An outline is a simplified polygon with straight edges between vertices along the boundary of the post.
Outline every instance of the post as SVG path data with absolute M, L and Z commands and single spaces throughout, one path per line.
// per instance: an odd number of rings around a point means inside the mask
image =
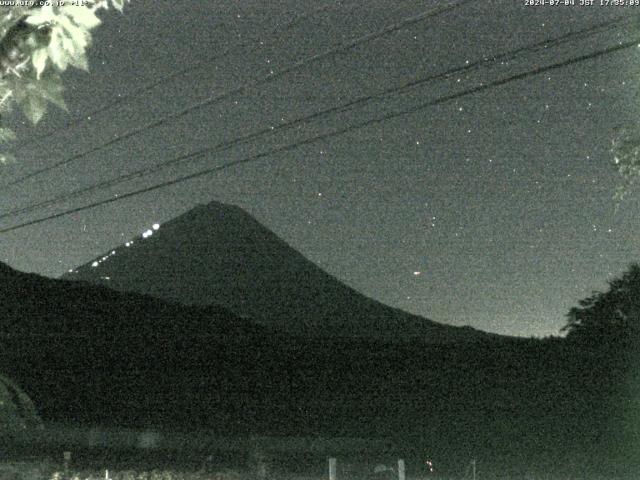
M 405 462 L 403 459 L 399 459 L 398 462 L 398 480 L 405 480 Z
M 257 466 L 257 476 L 259 480 L 265 480 L 267 476 L 267 468 L 266 464 L 264 460 L 260 460 Z
M 69 451 L 65 451 L 63 452 L 64 466 L 65 474 L 68 474 L 70 461 L 71 461 L 71 452 Z
M 249 461 L 249 465 L 252 470 L 255 480 L 266 480 L 268 472 L 267 457 L 264 451 L 259 438 L 257 437 L 251 437 L 250 440 Z
M 337 463 L 337 459 L 332 457 L 333 458 L 329 458 L 329 480 L 336 480 Z
M 476 480 L 476 460 L 474 459 L 473 458 L 471 462 L 472 468 L 472 476 L 473 480 Z

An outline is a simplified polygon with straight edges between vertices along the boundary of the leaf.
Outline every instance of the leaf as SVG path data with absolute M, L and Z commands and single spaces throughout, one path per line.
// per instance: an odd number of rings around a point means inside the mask
M 26 23 L 33 25 L 44 25 L 50 23 L 54 23 L 56 19 L 56 15 L 53 9 L 53 4 L 49 4 L 37 9 L 33 9 L 33 13 L 32 13 L 25 19 Z
M 12 111 L 13 97 L 14 93 L 11 81 L 5 80 L 0 80 L 0 114 L 7 113 Z
M 5 164 L 15 163 L 16 160 L 14 155 L 6 153 L 0 153 L 0 164 L 7 165 Z
M 14 131 L 8 128 L 0 128 L 0 142 L 3 143 L 7 143 L 11 141 L 15 141 L 16 139 L 16 135 Z
M 49 57 L 58 70 L 65 71 L 69 63 L 69 55 L 66 49 L 65 42 L 70 42 L 58 28 L 57 28 L 47 49 Z
M 42 97 L 32 92 L 30 93 L 22 104 L 22 108 L 25 115 L 31 122 L 34 126 L 38 123 L 46 111 L 46 100 Z
M 58 70 L 63 71 L 66 69 L 68 62 L 66 53 L 56 42 L 52 42 L 47 50 L 49 57 Z
M 89 45 L 90 41 L 91 35 L 87 29 L 74 23 L 66 16 L 61 16 L 58 22 L 60 27 L 62 27 L 64 36 L 73 42 L 73 47 L 68 49 L 68 51 L 81 49 L 83 50 Z
M 61 6 L 55 10 L 48 8 L 41 14 L 35 14 L 29 17 L 31 23 L 46 26 L 46 34 L 40 35 L 43 39 L 35 39 L 31 48 L 33 48 L 32 61 L 38 79 L 46 67 L 46 57 L 48 56 L 52 63 L 58 71 L 64 71 L 71 65 L 80 69 L 88 70 L 88 64 L 86 56 L 86 49 L 91 43 L 91 35 L 90 30 L 98 26 L 101 22 L 92 9 L 85 6 L 69 6 Z M 38 47 L 47 45 L 46 50 L 41 51 Z
M 70 58 L 69 63 L 73 66 L 77 68 L 88 72 L 89 70 L 88 62 L 87 61 L 86 56 L 83 51 L 83 53 L 81 54 Z
M 35 69 L 37 78 L 40 79 L 42 72 L 45 70 L 48 57 L 47 48 L 38 48 L 32 55 L 32 62 Z
M 93 10 L 84 6 L 64 6 L 61 13 L 66 15 L 72 19 L 75 24 L 87 30 L 93 29 L 94 28 L 101 24 L 101 20 L 96 15 Z
M 38 93 L 42 98 L 52 103 L 62 109 L 68 111 L 66 103 L 63 97 L 63 93 L 64 89 L 61 78 L 57 75 L 51 75 L 41 80 L 37 83 Z
M 121 13 L 122 13 L 124 5 L 124 0 L 112 0 L 112 3 L 115 9 L 116 9 Z

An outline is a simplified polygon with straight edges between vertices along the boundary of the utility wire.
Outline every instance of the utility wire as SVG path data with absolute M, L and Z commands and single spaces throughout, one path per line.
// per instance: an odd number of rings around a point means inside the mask
M 390 113 L 380 117 L 305 139 L 285 146 L 279 147 L 238 160 L 183 176 L 103 200 L 81 206 L 5 228 L 0 229 L 0 234 L 5 233 L 104 205 L 112 203 L 194 179 L 238 165 L 254 162 L 268 156 L 297 149 L 302 146 L 312 144 L 319 141 L 338 136 L 395 118 L 413 113 L 463 97 L 485 91 L 496 87 L 578 63 L 600 57 L 625 49 L 636 47 L 640 42 L 640 36 L 632 41 L 626 42 L 587 54 L 514 75 L 455 93 L 440 97 L 414 106 L 410 108 Z M 204 149 L 189 155 L 204 154 L 212 149 Z
M 447 78 L 455 73 L 468 72 L 479 67 L 501 61 L 514 59 L 523 52 L 534 52 L 542 48 L 546 48 L 604 31 L 604 27 L 610 27 L 629 17 L 625 16 L 594 25 L 578 31 L 565 34 L 552 39 L 546 39 L 540 42 L 484 58 L 444 72 L 426 77 L 412 80 L 399 86 L 391 87 L 377 93 L 356 98 L 345 104 L 336 106 L 272 127 L 268 127 L 235 139 L 221 142 L 212 147 L 207 147 L 206 152 L 201 150 L 148 167 L 143 168 L 126 174 L 53 197 L 43 201 L 0 214 L 0 219 L 26 213 L 89 193 L 115 186 L 130 180 L 146 176 L 178 163 L 192 162 L 200 158 L 206 153 L 219 153 L 268 134 L 274 134 L 331 114 L 344 111 L 375 99 L 402 92 L 433 81 Z
M 278 72 L 244 84 L 237 88 L 196 103 L 190 106 L 127 132 L 109 141 L 57 162 L 52 165 L 36 170 L 4 185 L 5 187 L 17 185 L 29 179 L 59 167 L 63 166 L 150 129 L 158 127 L 166 123 L 170 120 L 174 120 L 203 107 L 216 104 L 234 95 L 239 94 L 250 88 L 271 82 L 301 68 L 336 54 L 345 52 L 364 43 L 368 42 L 423 21 L 443 14 L 475 0 L 461 0 L 443 7 L 428 10 L 420 14 L 406 18 L 396 23 L 387 26 L 380 30 L 365 35 L 341 45 L 301 60 Z
M 41 141 L 78 125 L 84 121 L 87 116 L 95 116 L 105 112 L 121 104 L 126 103 L 140 95 L 152 90 L 159 86 L 172 81 L 186 74 L 203 69 L 208 66 L 210 62 L 226 57 L 233 51 L 238 49 L 242 50 L 246 49 L 245 53 L 251 53 L 261 48 L 261 46 L 256 46 L 250 48 L 253 43 L 259 41 L 259 37 L 255 37 L 236 46 L 230 47 L 226 47 L 223 52 L 208 57 L 199 61 L 193 66 L 181 69 L 155 81 L 149 82 L 116 99 L 80 116 L 70 120 L 66 125 L 60 128 L 54 129 L 39 136 L 32 137 L 13 149 L 14 152 L 22 150 L 27 146 Z M 276 28 L 265 34 L 272 36 L 279 36 L 285 33 L 293 27 L 299 22 L 308 17 L 330 9 L 336 6 L 332 4 L 317 8 L 312 11 L 299 14 L 290 20 L 282 27 Z

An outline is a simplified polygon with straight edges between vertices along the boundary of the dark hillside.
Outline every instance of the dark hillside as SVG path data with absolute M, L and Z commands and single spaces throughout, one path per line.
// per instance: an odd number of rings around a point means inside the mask
M 30 395 L 45 421 L 57 421 L 72 425 L 95 425 L 161 429 L 168 432 L 206 430 L 225 436 L 262 434 L 296 436 L 387 437 L 417 458 L 426 452 L 452 473 L 464 458 L 490 459 L 496 471 L 533 472 L 592 472 L 617 469 L 623 473 L 637 466 L 632 440 L 637 431 L 630 423 L 638 392 L 623 374 L 629 358 L 618 357 L 617 364 L 611 360 L 613 351 L 578 345 L 561 339 L 537 340 L 489 338 L 484 341 L 435 345 L 417 341 L 401 343 L 360 338 L 316 338 L 294 337 L 257 326 L 218 307 L 185 307 L 145 296 L 115 292 L 105 288 L 23 274 L 2 265 L 0 317 L 0 360 L 3 372 L 13 378 Z

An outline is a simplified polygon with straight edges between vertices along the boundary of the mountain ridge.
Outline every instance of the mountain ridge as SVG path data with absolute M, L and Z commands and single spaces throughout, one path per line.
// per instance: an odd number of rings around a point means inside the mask
M 122 291 L 133 291 L 188 305 L 220 304 L 240 316 L 250 317 L 265 325 L 293 334 L 327 337 L 339 336 L 358 337 L 384 337 L 390 339 L 421 339 L 437 343 L 472 341 L 489 336 L 498 336 L 467 327 L 448 326 L 383 304 L 355 290 L 320 268 L 238 206 L 212 202 L 196 207 L 162 225 L 156 224 L 140 236 L 65 274 L 61 278 L 98 284 Z

